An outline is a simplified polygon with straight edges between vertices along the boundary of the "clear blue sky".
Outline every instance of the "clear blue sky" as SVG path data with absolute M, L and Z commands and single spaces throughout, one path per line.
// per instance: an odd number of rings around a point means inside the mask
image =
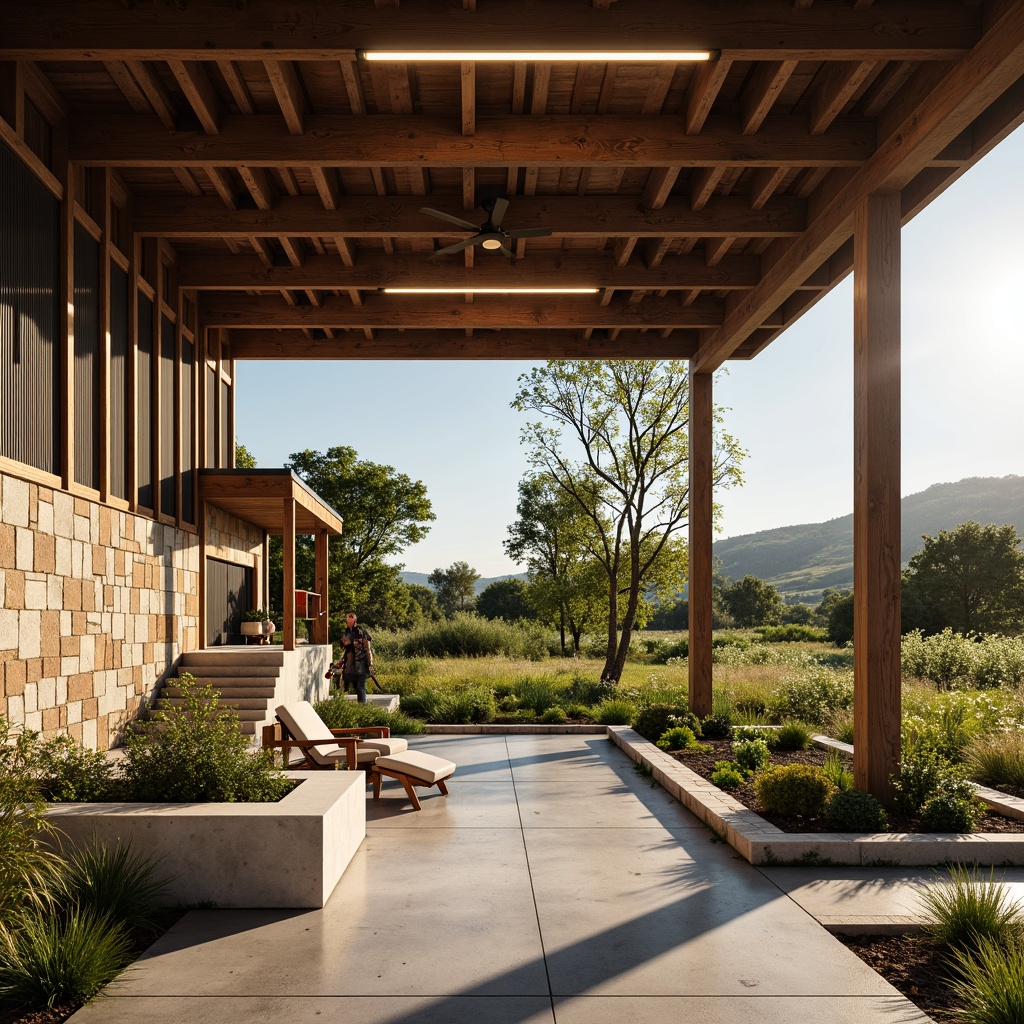
M 236 434 L 263 467 L 281 466 L 294 450 L 352 445 L 362 458 L 388 464 L 425 483 L 437 517 L 429 536 L 402 556 L 407 569 L 424 572 L 465 559 L 486 577 L 519 571 L 503 554 L 502 543 L 515 512 L 516 484 L 527 466 L 518 439 L 523 417 L 509 409 L 518 378 L 531 364 L 516 362 L 346 362 L 239 363 Z M 903 309 L 903 494 L 966 477 L 1024 473 L 1024 132 L 1020 129 L 903 229 Z M 715 399 L 728 408 L 727 425 L 749 451 L 744 488 L 717 496 L 724 506 L 723 537 L 841 516 L 852 511 L 852 281 L 850 277 L 753 361 L 731 363 Z

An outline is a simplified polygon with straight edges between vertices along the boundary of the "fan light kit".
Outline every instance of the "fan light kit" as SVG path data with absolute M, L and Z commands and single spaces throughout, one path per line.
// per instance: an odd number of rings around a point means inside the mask
M 488 214 L 488 220 L 482 225 L 477 225 L 446 212 L 426 207 L 420 209 L 421 213 L 446 222 L 461 229 L 475 232 L 471 237 L 437 251 L 431 256 L 432 260 L 460 252 L 477 245 L 486 250 L 497 251 L 510 261 L 514 258 L 512 251 L 506 243 L 513 240 L 531 238 L 548 237 L 553 233 L 550 228 L 543 227 L 507 230 L 501 226 L 510 201 L 504 197 L 494 197 L 483 204 L 483 208 Z
M 641 62 L 690 62 L 711 60 L 715 54 L 710 51 L 468 51 L 359 51 L 359 56 L 368 61 L 405 62 Z
M 595 287 L 478 287 L 471 284 L 462 287 L 386 287 L 382 289 L 384 294 L 463 294 L 468 293 L 481 294 L 595 294 L 600 290 Z

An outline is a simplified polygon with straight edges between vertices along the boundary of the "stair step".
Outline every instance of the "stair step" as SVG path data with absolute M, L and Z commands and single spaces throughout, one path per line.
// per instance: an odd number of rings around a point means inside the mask
M 278 676 L 257 676 L 239 675 L 237 676 L 209 677 L 205 676 L 199 677 L 194 677 L 197 685 L 201 686 L 210 685 L 216 690 L 223 692 L 233 691 L 236 687 L 254 687 L 275 690 Z M 167 681 L 169 685 L 179 685 L 173 677 Z
M 228 687 L 214 687 L 220 690 L 221 698 L 232 703 L 240 699 L 246 699 L 261 698 L 265 700 L 273 700 L 277 694 L 274 686 L 238 686 L 232 685 Z M 169 680 L 161 692 L 161 697 L 172 697 L 179 698 L 183 696 L 184 692 L 183 688 L 174 684 L 174 680 Z
M 246 662 L 218 665 L 192 665 L 182 664 L 179 668 L 179 674 L 185 671 L 197 678 L 211 679 L 222 678 L 230 678 L 235 676 L 258 677 L 270 679 L 276 679 L 280 674 L 282 666 L 274 665 L 259 665 Z
M 237 714 L 241 721 L 262 721 L 268 716 L 268 700 L 251 700 L 227 701 L 217 702 L 223 707 Z M 184 702 L 181 698 L 173 697 L 162 697 L 157 700 L 157 707 L 161 708 L 182 706 Z
M 217 651 L 211 650 L 188 652 L 182 655 L 181 664 L 185 666 L 240 665 L 282 666 L 285 660 L 284 651 L 280 649 L 271 649 L 263 650 L 256 647 L 249 649 Z

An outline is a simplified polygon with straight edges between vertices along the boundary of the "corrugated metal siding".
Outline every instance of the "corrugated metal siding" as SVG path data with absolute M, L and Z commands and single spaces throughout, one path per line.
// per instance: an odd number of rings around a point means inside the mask
M 176 495 L 174 465 L 174 439 L 175 419 L 174 396 L 175 334 L 175 325 L 165 317 L 161 317 L 160 372 L 160 407 L 161 411 L 160 444 L 160 510 L 164 515 L 176 516 Z
M 109 489 L 114 496 L 127 500 L 127 455 L 127 433 L 130 420 L 130 410 L 128 404 L 129 304 L 129 280 L 127 272 L 111 261 L 110 272 L 110 323 L 111 345 L 110 390 L 109 399 L 110 443 Z
M 229 426 L 229 413 L 231 396 L 229 384 L 221 380 L 220 436 L 221 440 L 221 460 L 220 465 L 224 468 L 230 468 L 234 467 L 233 454 L 233 440 L 230 435 Z
M 100 463 L 99 397 L 100 385 L 99 262 L 101 245 L 80 225 L 76 224 L 74 231 L 74 473 L 76 482 L 95 489 L 99 489 Z
M 182 518 L 189 523 L 194 523 L 195 519 L 193 503 L 194 485 L 194 471 L 192 459 L 194 436 L 195 372 L 194 345 L 184 337 L 182 341 L 181 396 L 181 435 L 182 439 L 181 458 L 182 502 Z
M 153 366 L 153 301 L 141 293 L 138 297 L 137 399 L 137 413 L 138 427 L 136 453 L 138 492 L 138 503 L 145 508 L 154 509 L 152 460 L 151 393 Z
M 59 203 L 4 144 L 0 144 L 0 455 L 54 474 L 60 472 L 59 328 Z
M 215 369 L 206 365 L 206 413 L 205 417 L 206 431 L 206 451 L 205 468 L 217 468 L 217 449 L 216 445 L 217 431 L 216 406 L 217 382 Z
M 240 625 L 243 613 L 251 608 L 253 593 L 252 586 L 253 570 L 248 567 L 209 558 L 206 562 L 206 616 L 207 646 L 241 642 Z

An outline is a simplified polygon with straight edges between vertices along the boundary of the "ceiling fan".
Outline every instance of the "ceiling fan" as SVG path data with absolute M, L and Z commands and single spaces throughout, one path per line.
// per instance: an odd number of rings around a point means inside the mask
M 430 258 L 433 260 L 439 257 L 459 252 L 479 244 L 483 249 L 500 251 L 507 259 L 513 259 L 513 253 L 506 243 L 510 240 L 535 237 L 546 237 L 552 235 L 552 228 L 530 228 L 510 231 L 502 229 L 501 225 L 509 205 L 509 200 L 502 196 L 483 202 L 483 208 L 488 214 L 488 218 L 482 227 L 439 210 L 427 207 L 421 208 L 420 212 L 445 221 L 458 227 L 476 232 L 473 236 L 435 252 Z

